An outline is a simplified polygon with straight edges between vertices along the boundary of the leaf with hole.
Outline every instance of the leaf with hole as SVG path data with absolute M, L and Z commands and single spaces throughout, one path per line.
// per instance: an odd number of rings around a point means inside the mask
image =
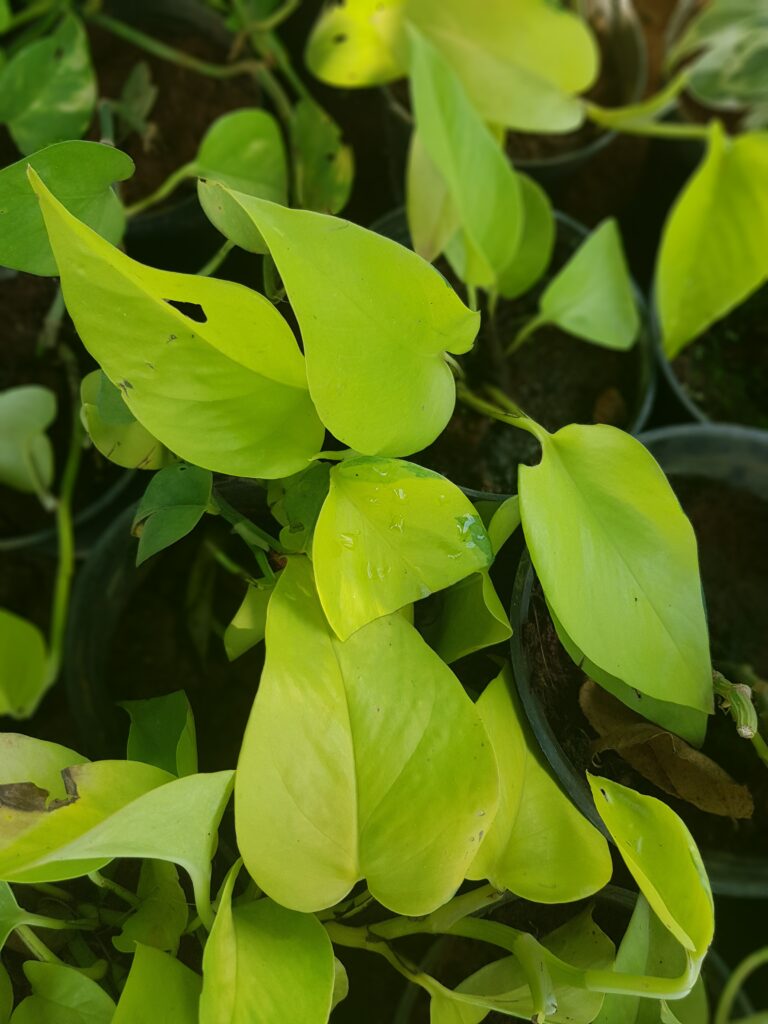
M 479 515 L 460 489 L 440 475 L 412 463 L 399 460 L 359 457 L 345 461 L 331 470 L 331 487 L 315 527 L 312 555 L 318 591 L 326 615 L 336 634 L 344 640 L 367 623 L 489 567 L 492 559 L 491 546 Z
M 286 321 L 265 298 L 242 286 L 226 281 L 162 271 L 143 266 L 117 250 L 69 214 L 31 170 L 30 177 L 40 201 L 59 268 L 65 302 L 84 344 L 116 386 L 136 419 L 173 452 L 200 467 L 230 474 L 270 478 L 290 474 L 304 467 L 322 443 L 323 431 L 308 393 L 303 357 Z
M 455 384 L 445 353 L 465 353 L 472 347 L 480 316 L 467 308 L 442 276 L 415 253 L 385 237 L 344 220 L 308 211 L 292 210 L 251 197 L 232 193 L 265 237 L 282 278 L 301 330 L 310 392 L 321 419 L 334 436 L 354 450 L 367 455 L 407 455 L 432 443 L 446 425 L 455 406 Z
M 238 844 L 248 871 L 269 897 L 292 909 L 309 913 L 336 904 L 364 877 L 373 896 L 396 914 L 419 915 L 431 912 L 454 894 L 474 855 L 481 832 L 488 828 L 496 810 L 497 782 L 495 762 L 477 712 L 454 675 L 400 613 L 375 620 L 344 643 L 336 639 L 323 614 L 307 558 L 291 557 L 275 590 L 267 616 L 267 661 L 247 728 L 238 766 L 235 809 Z

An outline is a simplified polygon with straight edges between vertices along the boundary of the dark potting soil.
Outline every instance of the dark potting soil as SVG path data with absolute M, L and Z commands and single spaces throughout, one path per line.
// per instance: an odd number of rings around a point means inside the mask
M 672 366 L 676 375 L 691 398 L 712 420 L 738 423 L 768 429 L 768 288 L 764 288 L 722 320 L 712 325 L 706 333 L 687 347 L 674 359 Z
M 530 615 L 523 632 L 524 648 L 530 665 L 531 683 L 557 739 L 578 772 L 595 769 L 623 784 L 662 799 L 686 822 L 703 851 L 731 851 L 764 856 L 768 821 L 768 774 L 749 742 L 738 737 L 732 720 L 719 709 L 710 719 L 703 751 L 738 782 L 748 786 L 756 804 L 753 818 L 737 821 L 706 813 L 654 787 L 612 750 L 593 758 L 592 749 L 595 734 L 579 706 L 578 695 L 585 676 L 561 647 L 538 582 L 532 595 Z M 768 504 L 749 493 L 698 478 L 674 477 L 672 484 L 693 525 L 699 544 L 701 572 L 707 606 L 713 662 L 724 661 L 749 664 L 762 679 L 768 674 L 768 587 Z
M 57 348 L 37 354 L 38 336 L 45 316 L 55 295 L 56 283 L 55 279 L 19 274 L 0 281 L 0 321 L 3 325 L 3 344 L 0 350 L 0 391 L 17 386 L 35 384 L 50 388 L 57 396 L 57 417 L 49 431 L 53 443 L 57 480 L 66 459 L 70 439 L 73 398 L 65 362 Z M 54 527 L 53 516 L 43 508 L 37 497 L 0 487 L 0 537 L 12 537 Z M 123 471 L 106 460 L 92 447 L 82 457 L 73 504 L 75 512 L 84 509 L 114 485 Z M 70 321 L 65 316 L 59 337 L 75 356 L 80 374 L 84 375 L 96 366 L 80 342 Z

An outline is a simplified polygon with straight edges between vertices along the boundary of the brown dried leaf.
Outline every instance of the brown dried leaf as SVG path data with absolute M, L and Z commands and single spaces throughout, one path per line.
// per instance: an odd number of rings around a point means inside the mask
M 748 788 L 738 783 L 718 764 L 674 734 L 646 721 L 588 678 L 581 687 L 579 701 L 582 710 L 591 725 L 601 738 L 593 744 L 594 753 L 613 748 L 638 773 L 668 794 L 683 800 L 708 813 L 737 819 L 750 818 L 754 811 L 753 799 Z

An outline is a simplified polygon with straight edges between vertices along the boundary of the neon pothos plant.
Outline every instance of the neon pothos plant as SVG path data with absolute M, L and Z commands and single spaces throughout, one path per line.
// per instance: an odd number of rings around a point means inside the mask
M 520 521 L 551 607 L 572 643 L 621 685 L 703 723 L 713 698 L 693 534 L 661 471 L 640 443 L 613 428 L 570 426 L 552 435 L 520 413 L 493 406 L 494 415 L 540 440 L 542 461 L 520 470 L 519 493 L 486 518 L 451 481 L 404 459 L 432 442 L 450 418 L 457 392 L 447 355 L 471 348 L 480 319 L 418 254 L 339 218 L 279 205 L 210 180 L 199 183 L 204 209 L 235 243 L 260 236 L 277 267 L 301 331 L 303 350 L 281 313 L 262 295 L 227 281 L 155 270 L 129 258 L 72 212 L 66 190 L 32 160 L 23 194 L 21 246 L 36 238 L 36 257 L 55 260 L 68 313 L 120 402 L 124 431 L 140 428 L 170 460 L 152 479 L 136 515 L 140 559 L 156 554 L 212 513 L 228 520 L 261 571 L 227 633 L 232 657 L 264 637 L 267 658 L 235 772 L 198 773 L 189 708 L 178 695 L 161 709 L 133 704 L 128 760 L 91 763 L 63 747 L 6 733 L 0 744 L 0 870 L 9 927 L 36 959 L 24 968 L 32 994 L 14 1010 L 14 1024 L 31 1014 L 95 1006 L 95 1020 L 126 1022 L 151 1011 L 183 1023 L 249 1021 L 255 1006 L 266 1023 L 324 1021 L 345 991 L 344 948 L 368 949 L 430 994 L 435 1021 L 480 1021 L 491 1010 L 542 1021 L 568 1006 L 568 1018 L 588 1023 L 600 1012 L 604 995 L 667 1001 L 689 994 L 713 936 L 712 898 L 698 852 L 684 825 L 665 805 L 598 776 L 590 778 L 597 810 L 643 894 L 632 954 L 615 959 L 613 943 L 583 914 L 542 940 L 479 915 L 511 893 L 542 903 L 581 901 L 606 885 L 612 869 L 606 839 L 565 799 L 527 737 L 506 664 L 474 703 L 447 662 L 510 635 L 488 573 L 496 553 Z M 450 989 L 407 960 L 397 940 L 416 934 L 446 934 L 495 945 L 506 957 Z M 221 496 L 216 473 L 266 481 L 280 536 L 243 516 Z M 87 937 L 115 924 L 114 900 L 128 904 L 115 945 L 133 957 L 125 985 L 118 967 L 100 984 L 101 965 Z M 221 888 L 210 893 L 216 831 L 233 785 L 238 854 L 222 849 L 214 861 Z M 444 618 L 429 644 L 413 623 L 412 606 L 435 592 L 445 593 Z M 184 931 L 204 941 L 201 976 L 173 956 Z M 102 889 L 96 906 L 57 884 L 84 876 Z M 123 859 L 143 861 L 137 890 L 105 868 Z M 40 929 L 64 929 L 70 938 L 61 958 L 42 943 Z M 181 914 L 177 868 L 189 879 L 196 911 Z M 45 914 L 37 901 L 55 892 L 67 910 Z M 324 449 L 326 433 L 348 447 Z
M 514 6 L 495 0 L 478 10 L 458 0 L 437 3 L 433 0 L 347 0 L 322 12 L 307 45 L 307 63 L 320 79 L 338 87 L 356 88 L 383 84 L 409 76 L 415 126 L 409 165 L 409 216 L 426 256 L 441 252 L 454 238 L 457 224 L 474 227 L 473 247 L 458 256 L 464 278 L 486 286 L 490 280 L 501 295 L 521 294 L 547 265 L 547 217 L 539 188 L 518 174 L 518 188 L 511 188 L 502 145 L 505 130 L 558 133 L 574 130 L 587 118 L 606 129 L 661 138 L 700 140 L 707 147 L 701 163 L 679 196 L 667 220 L 657 260 L 656 299 L 665 352 L 671 358 L 760 287 L 768 275 L 763 239 L 768 228 L 768 204 L 763 186 L 768 158 L 768 138 L 758 117 L 748 122 L 746 132 L 731 138 L 716 118 L 707 125 L 662 121 L 686 88 L 702 89 L 732 72 L 729 89 L 746 89 L 761 69 L 756 57 L 765 37 L 761 5 L 750 5 L 747 13 L 728 5 L 711 4 L 680 39 L 677 58 L 698 54 L 661 91 L 641 103 L 614 109 L 603 108 L 582 96 L 599 74 L 598 48 L 589 25 L 574 13 L 541 0 L 527 0 Z M 482 173 L 487 185 L 456 203 L 462 187 L 458 159 Z M 470 121 L 479 119 L 487 129 L 471 128 L 473 145 L 461 148 L 460 141 Z M 503 272 L 516 243 L 522 248 L 508 279 Z M 497 138 L 497 154 L 488 160 L 491 137 Z M 736 33 L 727 31 L 731 18 L 740 21 Z M 608 266 L 621 266 L 615 253 Z

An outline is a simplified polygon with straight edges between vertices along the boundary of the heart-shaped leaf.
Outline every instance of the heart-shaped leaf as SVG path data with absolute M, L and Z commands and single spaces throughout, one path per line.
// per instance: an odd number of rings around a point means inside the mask
M 22 967 L 33 992 L 18 1005 L 11 1018 L 12 1024 L 112 1024 L 116 1005 L 99 984 L 76 969 L 65 964 L 29 961 Z
M 360 457 L 343 462 L 331 471 L 331 487 L 316 524 L 312 552 L 318 591 L 327 617 L 337 635 L 344 640 L 362 626 L 489 566 L 493 558 L 489 542 L 479 515 L 460 489 L 441 476 L 412 463 L 397 460 Z
M 53 483 L 54 459 L 52 446 L 46 432 L 55 419 L 57 407 L 56 396 L 50 389 L 36 385 L 23 385 L 0 392 L 0 484 L 24 492 L 45 495 Z
M 137 565 L 188 535 L 203 517 L 211 501 L 212 475 L 209 471 L 183 463 L 167 466 L 152 477 L 137 509 L 133 523 L 133 532 L 139 536 Z
M 461 353 L 471 349 L 480 317 L 468 309 L 436 270 L 410 250 L 389 239 L 344 220 L 308 211 L 292 210 L 251 197 L 232 193 L 264 236 L 284 282 L 302 333 L 310 393 L 325 426 L 348 447 L 367 455 L 406 455 L 428 446 L 446 426 L 455 404 L 455 382 L 445 357 L 446 352 Z
M 577 809 L 559 787 L 523 724 L 509 667 L 505 668 L 483 692 L 477 706 L 491 741 L 499 767 L 500 803 L 495 820 L 489 825 L 477 855 L 468 872 L 470 878 L 487 878 L 500 889 L 509 889 L 525 899 L 542 903 L 562 903 L 582 899 L 596 892 L 610 880 L 612 869 L 610 853 L 605 838 Z
M 112 183 L 129 178 L 134 170 L 133 161 L 125 154 L 111 146 L 91 142 L 71 141 L 53 145 L 0 170 L 0 264 L 21 271 L 42 275 L 56 275 L 58 271 L 49 241 L 39 203 L 27 177 L 27 169 L 31 166 L 59 200 L 73 215 L 111 242 L 116 243 L 122 238 L 125 222 L 122 205 L 111 187 Z
M 236 822 L 239 846 L 249 872 L 267 894 L 288 908 L 308 912 L 334 905 L 364 876 L 374 897 L 398 914 L 419 915 L 431 912 L 454 894 L 476 850 L 479 835 L 489 827 L 495 813 L 497 779 L 494 759 L 477 712 L 456 678 L 401 614 L 379 618 L 342 643 L 335 637 L 322 612 L 307 558 L 292 557 L 277 586 L 268 610 L 266 664 L 241 751 L 236 788 Z
M 22 719 L 32 715 L 52 681 L 49 677 L 47 644 L 44 636 L 35 624 L 5 609 L 0 608 L 0 714 Z
M 130 971 L 111 1024 L 198 1024 L 198 1009 L 201 986 L 201 979 L 196 973 L 173 957 L 150 946 L 138 945 Z
M 184 459 L 208 469 L 245 476 L 278 477 L 300 470 L 320 447 L 324 433 L 308 394 L 303 359 L 287 323 L 270 303 L 257 293 L 231 282 L 162 271 L 143 266 L 115 249 L 68 213 L 31 170 L 30 177 L 41 204 L 59 269 L 66 306 L 87 349 L 100 363 L 108 378 L 119 387 L 130 411 L 155 437 Z

